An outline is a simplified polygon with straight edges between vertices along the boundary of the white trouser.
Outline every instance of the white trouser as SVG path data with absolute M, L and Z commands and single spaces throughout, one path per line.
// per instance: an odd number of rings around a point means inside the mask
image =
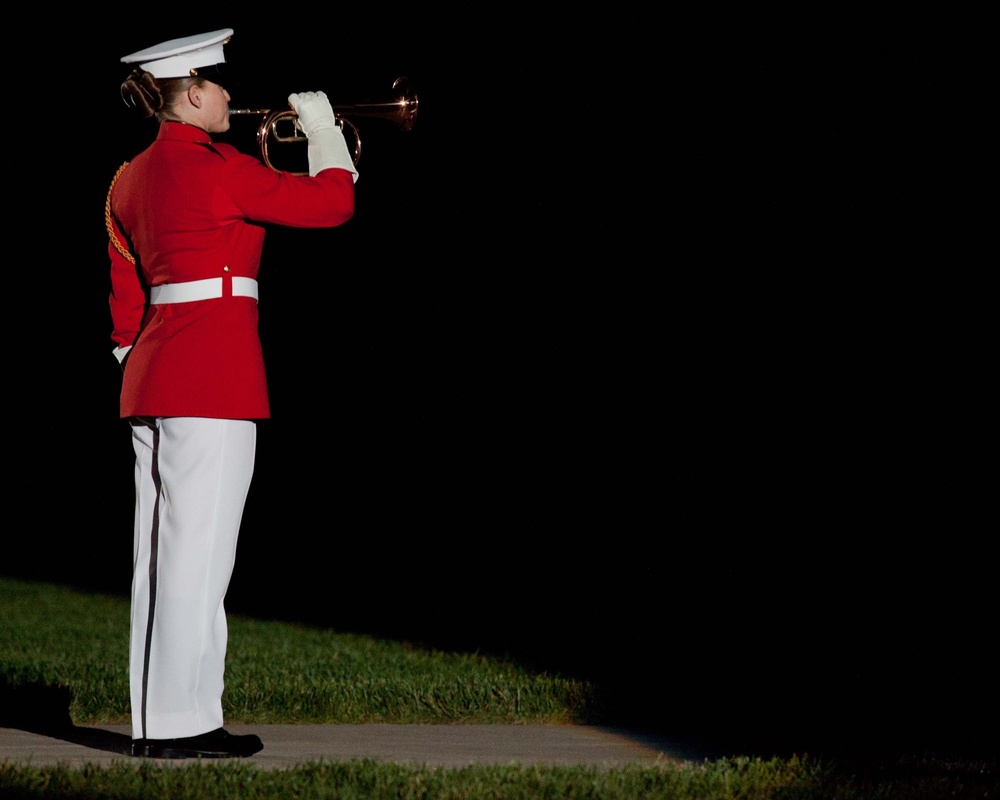
M 130 689 L 133 738 L 163 739 L 195 736 L 223 726 L 222 698 L 228 632 L 224 604 L 235 561 L 238 533 L 254 467 L 257 425 L 252 421 L 183 417 L 132 422 L 136 493 L 130 635 Z

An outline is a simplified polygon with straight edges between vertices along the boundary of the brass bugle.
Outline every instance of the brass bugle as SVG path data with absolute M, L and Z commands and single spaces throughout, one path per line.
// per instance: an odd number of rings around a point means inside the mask
M 390 99 L 374 102 L 362 102 L 351 104 L 332 104 L 336 122 L 353 137 L 352 160 L 356 166 L 361 156 L 361 136 L 353 120 L 359 118 L 377 118 L 392 122 L 403 131 L 408 131 L 413 127 L 418 111 L 418 97 L 404 76 L 395 80 L 392 86 L 394 94 Z M 280 143 L 306 142 L 307 138 L 301 131 L 296 112 L 290 108 L 281 110 L 261 109 L 229 109 L 229 115 L 260 115 L 264 117 L 257 131 L 257 143 L 261 158 L 267 166 L 276 171 L 280 171 L 271 161 L 269 150 L 271 140 Z M 304 172 L 292 172 L 297 175 L 309 174 Z

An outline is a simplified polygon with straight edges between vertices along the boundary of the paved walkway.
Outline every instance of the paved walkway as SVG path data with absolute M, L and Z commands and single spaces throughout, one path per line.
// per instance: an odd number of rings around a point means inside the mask
M 264 768 L 287 768 L 311 762 L 367 759 L 454 769 L 472 764 L 569 765 L 591 765 L 601 767 L 695 760 L 705 757 L 663 738 L 597 726 L 343 724 L 339 725 L 230 725 L 226 729 L 235 734 L 256 733 L 264 742 L 264 750 L 246 760 Z M 14 728 L 0 728 L 0 762 L 39 766 L 64 765 L 78 767 L 90 764 L 105 766 L 118 762 L 140 763 L 130 755 L 130 726 L 94 726 L 76 726 L 56 734 L 42 734 Z M 192 761 L 183 760 L 156 760 L 160 764 L 183 765 Z

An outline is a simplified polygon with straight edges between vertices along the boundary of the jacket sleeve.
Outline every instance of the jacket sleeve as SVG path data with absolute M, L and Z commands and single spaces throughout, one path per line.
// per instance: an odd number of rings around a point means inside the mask
M 276 172 L 253 157 L 240 153 L 230 146 L 216 145 L 217 149 L 225 156 L 226 163 L 222 173 L 222 189 L 229 199 L 247 219 L 257 222 L 304 228 L 323 228 L 339 226 L 352 218 L 355 205 L 354 174 L 345 169 L 326 169 L 314 177 Z
M 109 301 L 112 323 L 112 339 L 115 344 L 115 354 L 121 360 L 137 338 L 146 306 L 146 291 L 137 265 L 116 247 L 115 240 L 109 237 L 108 249 L 111 266 L 110 272 L 111 286 Z M 113 218 L 111 222 L 112 230 L 119 243 L 126 241 Z

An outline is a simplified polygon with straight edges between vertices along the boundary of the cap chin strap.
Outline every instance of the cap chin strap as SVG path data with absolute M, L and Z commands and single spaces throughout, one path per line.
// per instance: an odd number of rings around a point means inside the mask
M 216 78 L 220 78 L 222 75 L 222 71 L 219 64 L 215 64 L 202 67 L 192 68 L 188 71 L 191 77 L 201 77 L 214 82 Z

